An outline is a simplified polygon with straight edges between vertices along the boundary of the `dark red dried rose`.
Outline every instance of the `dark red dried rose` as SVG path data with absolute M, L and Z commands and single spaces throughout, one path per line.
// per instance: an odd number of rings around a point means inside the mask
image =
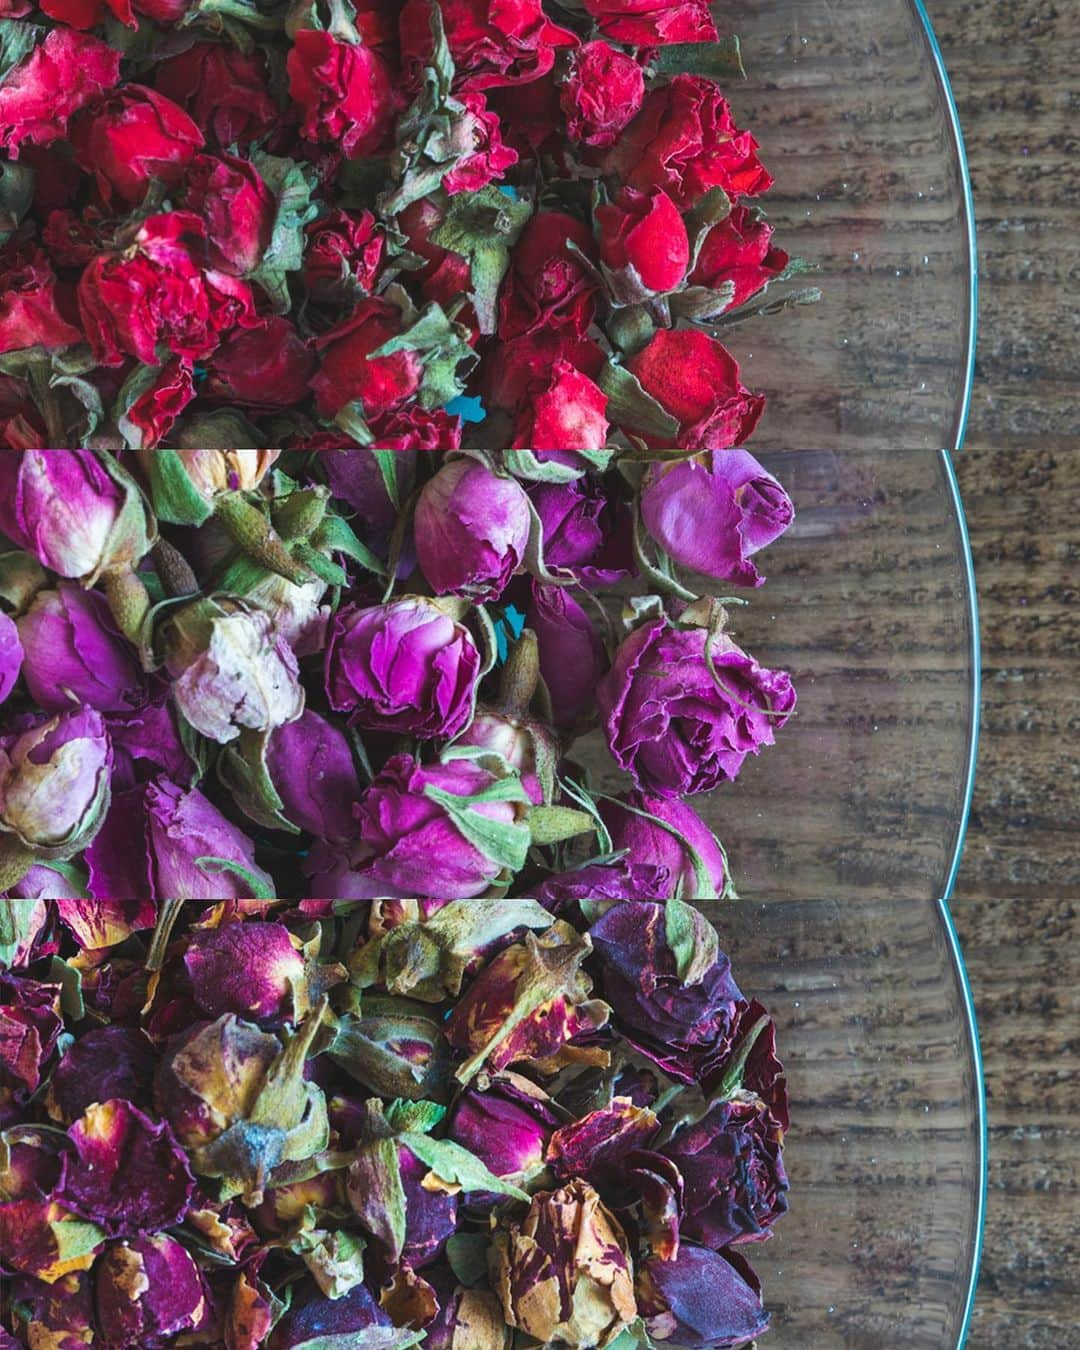
M 686 228 L 678 209 L 670 197 L 660 189 L 644 192 L 625 186 L 612 203 L 601 205 L 594 214 L 600 234 L 599 243 L 601 261 L 614 272 L 623 273 L 632 268 L 634 282 L 639 281 L 647 291 L 661 294 L 672 291 L 684 281 L 690 258 L 690 247 Z
M 275 196 L 251 162 L 229 154 L 218 157 L 202 154 L 195 156 L 188 169 L 185 185 L 185 206 L 205 221 L 209 261 L 212 267 L 233 276 L 245 276 L 257 268 L 271 241 L 277 207 Z
M 295 36 L 287 61 L 290 96 L 303 113 L 303 135 L 313 142 L 324 142 L 339 148 L 346 158 L 355 158 L 374 152 L 386 137 L 395 103 L 389 70 L 381 57 L 372 48 L 343 41 L 326 32 L 302 28 Z
M 400 351 L 384 357 L 372 357 L 372 353 L 400 332 L 400 312 L 388 302 L 372 298 L 361 302 L 349 318 L 316 341 L 315 346 L 320 358 L 320 369 L 310 382 L 320 414 L 330 418 L 352 401 L 362 404 L 365 416 L 375 417 L 395 409 L 418 389 L 423 373 L 422 362 L 414 351 Z
M 203 136 L 191 118 L 176 104 L 154 90 L 130 82 L 94 106 L 79 114 L 72 125 L 72 142 L 77 163 L 86 172 L 94 175 L 104 201 L 133 205 L 142 201 L 152 178 L 174 188 L 180 181 L 196 150 L 203 145 Z
M 9 150 L 15 159 L 23 143 L 45 146 L 67 135 L 69 118 L 115 86 L 119 78 L 120 54 L 97 38 L 61 27 L 48 32 L 43 42 L 6 74 L 0 89 L 0 145 Z
M 596 283 L 572 245 L 589 259 L 595 251 L 591 233 L 582 221 L 562 211 L 546 210 L 539 212 L 528 221 L 511 256 L 511 270 L 504 283 L 500 304 L 499 337 L 504 341 L 544 329 L 579 339 L 583 337 L 594 315 Z
M 340 209 L 334 209 L 306 226 L 303 278 L 313 301 L 327 305 L 347 303 L 357 297 L 370 295 L 373 291 L 384 258 L 385 237 L 371 212 L 366 210 L 353 214 Z
M 746 206 L 736 206 L 727 218 L 711 228 L 707 235 L 689 279 L 691 284 L 717 289 L 730 281 L 735 287 L 730 306 L 741 305 L 784 271 L 790 260 L 789 253 L 772 245 L 773 228 L 761 214 Z
M 718 35 L 706 0 L 584 0 L 586 11 L 593 16 L 605 37 L 625 44 L 642 47 L 689 42 L 714 42 Z
M 456 0 L 442 9 L 447 39 L 455 65 L 457 87 L 466 91 L 535 81 L 553 68 L 556 49 L 578 45 L 575 33 L 550 21 L 539 0 Z M 405 71 L 413 85 L 419 82 L 420 71 L 432 54 L 430 10 L 427 0 L 406 0 L 401 12 L 400 27 L 401 50 Z
M 40 247 L 13 239 L 0 253 L 0 353 L 34 347 L 55 350 L 82 341 L 82 333 L 72 320 L 78 318 L 69 287 L 59 283 L 48 257 Z
M 128 408 L 124 415 L 125 421 L 139 432 L 140 448 L 155 448 L 169 432 L 182 412 L 196 397 L 192 365 L 188 360 L 174 358 L 163 366 L 154 381 Z
M 539 449 L 600 449 L 606 444 L 609 425 L 605 412 L 608 398 L 595 383 L 566 360 L 560 358 L 553 363 L 545 383 L 539 382 L 520 406 L 514 427 L 512 447 Z
M 265 409 L 289 407 L 304 401 L 316 362 L 314 354 L 289 319 L 275 315 L 258 321 L 251 327 L 237 330 L 225 338 L 209 360 L 205 395 L 248 408 Z
M 202 132 L 208 145 L 221 149 L 236 145 L 242 148 L 266 136 L 279 120 L 280 113 L 269 93 L 264 55 L 257 49 L 249 53 L 239 51 L 232 43 L 203 41 L 159 62 L 154 71 L 155 88 L 185 110 Z
M 602 40 L 585 44 L 573 53 L 569 74 L 562 84 L 559 97 L 568 136 L 589 146 L 604 147 L 611 146 L 640 110 L 644 96 L 644 77 L 640 63 Z

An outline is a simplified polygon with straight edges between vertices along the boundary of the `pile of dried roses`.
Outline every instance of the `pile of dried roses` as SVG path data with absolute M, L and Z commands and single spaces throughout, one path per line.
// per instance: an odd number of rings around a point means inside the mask
M 747 451 L 385 451 L 27 450 L 0 455 L 0 594 L 0 893 L 32 898 L 223 899 L 325 895 L 342 899 L 533 897 L 549 900 L 715 898 L 732 892 L 723 848 L 685 798 L 734 779 L 791 715 L 796 695 L 787 673 L 762 668 L 727 632 L 728 604 L 708 593 L 762 583 L 753 556 L 791 524 L 793 507 L 783 488 Z M 604 743 L 622 783 L 597 775 L 596 751 Z
M 452 449 L 466 445 L 576 450 L 631 443 L 707 449 L 743 444 L 763 410 L 716 334 L 749 315 L 815 297 L 803 290 L 778 302 L 752 301 L 767 284 L 802 269 L 772 243 L 772 229 L 751 205 L 773 182 L 720 89 L 741 73 L 737 40 L 720 40 L 704 0 L 590 0 L 546 9 L 536 0 L 12 0 L 0 5 L 0 447 L 375 447 Z
M 712 924 L 685 902 L 398 901 L 360 903 L 310 899 L 167 906 L 128 900 L 0 901 L 0 1346 L 209 1347 L 392 1350 L 421 1343 L 433 1350 L 504 1350 L 504 1346 L 729 1347 L 744 1345 L 767 1327 L 758 1283 L 744 1255 L 788 1208 L 782 1144 L 788 1121 L 785 1083 L 769 1014 L 739 991 Z

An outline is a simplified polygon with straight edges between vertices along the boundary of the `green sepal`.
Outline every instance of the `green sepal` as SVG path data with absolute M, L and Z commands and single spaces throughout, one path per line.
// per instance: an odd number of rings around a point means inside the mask
M 312 201 L 312 193 L 317 186 L 317 175 L 312 165 L 302 165 L 291 159 L 254 151 L 251 161 L 277 199 L 276 213 L 270 242 L 257 268 L 247 278 L 260 285 L 270 298 L 275 312 L 286 313 L 292 305 L 287 283 L 288 274 L 299 270 L 303 265 L 304 227 L 318 216 L 318 205 Z
M 432 242 L 469 259 L 472 285 L 470 294 L 481 334 L 494 334 L 497 324 L 496 306 L 500 285 L 509 267 L 510 253 L 533 212 L 533 204 L 526 200 L 510 198 L 490 184 L 476 191 L 456 194 L 448 200 L 443 219 L 432 233 Z
M 416 400 L 426 409 L 441 408 L 465 391 L 465 376 L 479 359 L 468 340 L 468 329 L 451 321 L 438 303 L 432 301 L 416 317 L 408 328 L 369 354 L 369 359 L 389 356 L 402 351 L 414 351 L 422 360 L 423 376 Z
M 711 41 L 675 43 L 657 49 L 648 63 L 655 73 L 664 75 L 689 74 L 707 77 L 718 82 L 731 79 L 746 79 L 746 72 L 742 61 L 740 39 L 734 34 Z
M 295 835 L 300 833 L 300 829 L 287 818 L 283 802 L 275 786 L 266 762 L 271 733 L 245 729 L 237 739 L 222 748 L 217 765 L 218 776 L 244 814 L 264 828 L 283 830 Z
M 149 458 L 148 475 L 151 499 L 158 518 L 167 523 L 192 526 L 203 526 L 213 513 L 213 506 L 196 488 L 181 457 L 175 449 L 158 449 Z M 152 384 L 156 374 L 149 366 L 136 369 L 123 386 L 118 397 L 118 407 L 125 398 L 134 380 L 139 385 Z M 135 398 L 144 390 L 139 388 Z
M 676 437 L 680 424 L 659 402 L 646 392 L 637 379 L 625 366 L 617 365 L 609 361 L 600 371 L 596 382 L 608 398 L 607 413 L 609 420 L 621 426 L 625 425 L 644 434 L 670 440 Z
M 528 1192 L 494 1175 L 476 1155 L 452 1140 L 436 1140 L 427 1135 L 408 1132 L 400 1135 L 399 1140 L 442 1181 L 450 1185 L 460 1186 L 464 1192 L 489 1192 L 525 1202 L 529 1202 Z
M 499 801 L 528 804 L 529 800 L 519 779 L 515 777 L 496 781 L 480 792 L 467 797 L 450 793 L 431 784 L 425 785 L 424 796 L 442 806 L 460 834 L 492 863 L 516 873 L 524 867 L 530 844 L 529 828 L 524 820 L 509 822 L 493 820 L 472 809 L 477 804 Z

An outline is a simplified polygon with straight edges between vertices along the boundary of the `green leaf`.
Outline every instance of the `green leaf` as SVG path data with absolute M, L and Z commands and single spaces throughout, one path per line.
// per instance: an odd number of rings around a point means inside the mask
M 677 975 L 687 985 L 699 984 L 703 977 L 715 964 L 719 955 L 719 941 L 715 928 L 697 908 L 680 900 L 669 900 L 665 907 L 666 940 L 675 957 Z
M 233 860 L 204 856 L 196 859 L 196 865 L 209 875 L 228 873 L 239 877 L 251 892 L 251 898 L 262 899 L 276 899 L 273 887 L 266 884 L 249 869 Z
M 170 523 L 196 526 L 204 524 L 212 515 L 212 506 L 195 487 L 185 465 L 175 449 L 158 450 L 150 457 L 149 478 L 151 499 L 156 513 L 160 520 Z M 137 367 L 124 383 L 117 400 L 117 411 L 122 407 L 125 412 L 137 398 L 151 386 L 160 372 L 148 366 Z
M 18 950 L 36 933 L 44 913 L 40 903 L 22 900 L 0 899 L 0 971 L 10 967 Z
M 333 424 L 341 430 L 360 446 L 369 446 L 374 438 L 367 424 L 362 403 L 356 399 L 339 409 L 333 420 Z M 394 453 L 385 451 L 377 453 Z
M 585 812 L 557 805 L 535 806 L 530 809 L 527 819 L 532 844 L 542 846 L 561 842 L 593 831 L 596 827 L 593 818 Z
M 679 429 L 679 423 L 659 402 L 646 392 L 637 379 L 626 367 L 608 362 L 597 377 L 597 383 L 608 398 L 607 417 L 617 424 L 657 438 L 674 439 Z
M 746 72 L 742 62 L 740 40 L 735 34 L 712 41 L 677 43 L 658 48 L 649 64 L 657 74 L 671 75 L 684 73 L 707 77 L 719 82 L 730 79 L 746 79 Z
M 338 553 L 343 554 L 367 570 L 381 577 L 386 577 L 385 564 L 363 544 L 346 520 L 335 514 L 329 514 L 312 537 L 312 542 L 315 547 L 327 553 Z M 377 455 L 383 452 L 373 451 Z
M 293 1345 L 293 1350 L 404 1350 L 422 1343 L 426 1332 L 390 1327 L 369 1327 L 359 1331 L 322 1335 Z
M 509 198 L 490 183 L 477 191 L 456 194 L 448 200 L 444 218 L 432 233 L 433 242 L 469 259 L 472 284 L 470 295 L 482 334 L 494 334 L 497 322 L 496 305 L 499 288 L 509 266 L 510 252 L 533 212 L 533 205 L 527 200 Z
M 420 404 L 427 409 L 442 407 L 464 392 L 466 376 L 479 359 L 468 340 L 468 330 L 450 320 L 439 304 L 432 301 L 418 316 L 407 330 L 389 340 L 370 354 L 368 359 L 388 356 L 403 351 L 414 351 L 423 361 L 423 378 L 417 397 Z
M 400 499 L 398 475 L 398 452 L 393 450 L 380 450 L 374 449 L 371 453 L 380 471 L 389 500 L 396 510 L 400 510 L 401 503 Z
M 459 1185 L 466 1192 L 489 1192 L 506 1196 L 528 1203 L 528 1193 L 494 1175 L 483 1162 L 467 1149 L 451 1140 L 435 1140 L 426 1135 L 405 1132 L 398 1139 L 437 1176 L 448 1185 Z
M 400 1099 L 390 1103 L 385 1112 L 387 1121 L 395 1132 L 412 1132 L 427 1135 L 440 1124 L 447 1114 L 447 1107 L 435 1102 L 424 1100 L 404 1100 Z
M 311 165 L 302 165 L 291 159 L 256 151 L 252 156 L 252 162 L 277 199 L 277 208 L 270 243 L 250 279 L 260 284 L 271 298 L 277 313 L 287 312 L 291 305 L 286 279 L 288 274 L 303 267 L 304 227 L 318 215 L 318 206 L 312 200 L 312 192 L 317 186 L 317 174 Z
M 47 31 L 44 27 L 20 20 L 2 19 L 0 23 L 0 81 L 34 49 L 38 40 L 44 37 Z
M 424 795 L 441 805 L 461 835 L 488 859 L 502 869 L 518 872 L 524 867 L 530 845 L 529 826 L 523 821 L 510 822 L 494 820 L 473 810 L 474 803 L 494 800 L 527 802 L 528 798 L 517 779 L 506 779 L 472 798 L 459 797 L 429 784 L 424 788 Z M 494 795 L 494 790 L 512 783 L 516 787 L 516 795 Z

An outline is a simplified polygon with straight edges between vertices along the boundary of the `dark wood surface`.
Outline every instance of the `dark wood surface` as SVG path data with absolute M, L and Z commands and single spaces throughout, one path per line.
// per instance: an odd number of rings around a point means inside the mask
M 975 195 L 981 295 L 976 387 L 968 443 L 978 447 L 1052 445 L 1071 450 L 1080 445 L 1080 308 L 1077 304 L 1077 280 L 1080 275 L 1080 161 L 1077 154 L 1076 119 L 1080 63 L 1080 26 L 1073 0 L 925 0 L 949 69 L 967 145 Z
M 1080 39 L 1076 5 L 1053 0 L 926 0 L 950 71 L 968 147 L 976 201 L 981 281 L 981 314 L 976 386 L 967 449 L 958 464 L 971 524 L 982 604 L 986 678 L 981 769 L 969 845 L 954 910 L 964 943 L 980 1018 L 990 1101 L 990 1192 L 986 1251 L 971 1344 L 976 1347 L 1062 1347 L 1080 1344 L 1080 848 L 1077 831 L 1080 620 L 1077 614 L 1077 543 L 1080 531 L 1080 338 L 1076 286 L 1080 262 L 1080 184 L 1075 135 Z

